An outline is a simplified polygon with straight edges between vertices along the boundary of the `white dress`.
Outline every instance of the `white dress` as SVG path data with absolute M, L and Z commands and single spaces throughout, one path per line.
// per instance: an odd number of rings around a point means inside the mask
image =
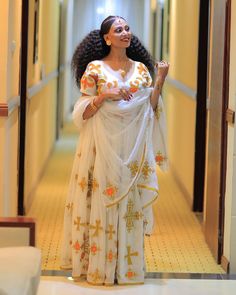
M 147 68 L 143 63 L 135 61 L 124 79 L 101 60 L 97 60 L 89 63 L 81 80 L 81 93 L 84 93 L 75 105 L 73 113 L 74 122 L 78 129 L 80 134 L 73 166 L 65 210 L 64 229 L 61 263 L 63 268 L 72 268 L 72 276 L 76 278 L 85 274 L 89 283 L 98 285 L 102 284 L 113 285 L 116 278 L 119 284 L 132 284 L 143 283 L 145 270 L 144 259 L 144 237 L 145 233 L 151 234 L 153 224 L 152 211 L 152 204 L 158 197 L 158 185 L 156 173 L 156 163 L 165 169 L 167 165 L 165 133 L 165 119 L 161 97 L 156 111 L 154 112 L 150 103 L 151 86 L 152 80 Z M 118 101 L 106 100 L 94 116 L 87 120 L 83 120 L 82 115 L 87 106 L 95 96 L 112 87 L 124 87 L 133 93 L 133 98 L 129 101 Z

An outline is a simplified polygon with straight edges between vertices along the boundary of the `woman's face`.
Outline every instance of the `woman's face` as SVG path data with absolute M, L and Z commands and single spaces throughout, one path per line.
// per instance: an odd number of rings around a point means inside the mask
M 112 25 L 109 31 L 109 33 L 104 35 L 105 42 L 109 40 L 111 42 L 111 46 L 122 48 L 126 48 L 130 46 L 131 38 L 131 33 L 130 28 L 126 21 L 120 18 L 117 18 Z

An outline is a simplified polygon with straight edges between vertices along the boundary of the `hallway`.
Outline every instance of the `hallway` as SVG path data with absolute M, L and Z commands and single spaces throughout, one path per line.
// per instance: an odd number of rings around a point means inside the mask
M 205 241 L 199 221 L 193 212 L 190 211 L 189 206 L 183 197 L 177 185 L 169 173 L 162 173 L 158 169 L 158 173 L 160 184 L 160 195 L 159 200 L 155 203 L 154 208 L 156 224 L 152 236 L 146 237 L 145 244 L 145 255 L 147 272 L 189 273 L 225 273 L 221 266 L 217 265 Z M 63 222 L 64 206 L 77 138 L 76 128 L 71 121 L 65 125 L 59 141 L 56 142 L 55 148 L 50 158 L 43 176 L 37 188 L 33 197 L 34 201 L 27 215 L 36 219 L 37 229 L 37 240 L 36 244 L 42 251 L 42 271 L 60 270 L 60 247 Z

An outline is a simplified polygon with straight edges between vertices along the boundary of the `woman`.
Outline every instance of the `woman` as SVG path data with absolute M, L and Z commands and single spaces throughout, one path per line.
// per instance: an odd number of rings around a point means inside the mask
M 85 275 L 89 283 L 98 285 L 102 284 L 112 285 L 116 279 L 119 284 L 138 284 L 144 282 L 144 235 L 152 233 L 152 204 L 158 194 L 158 187 L 155 169 L 156 161 L 164 168 L 166 163 L 163 109 L 162 102 L 159 97 L 163 83 L 168 72 L 169 64 L 165 62 L 158 63 L 158 73 L 153 88 L 150 72 L 154 74 L 154 65 L 150 56 L 137 37 L 133 36 L 127 23 L 122 17 L 114 16 L 109 16 L 102 22 L 100 30 L 96 30 L 87 35 L 75 51 L 72 61 L 72 65 L 77 83 L 80 88 L 82 95 L 75 105 L 73 113 L 73 119 L 80 132 L 80 136 L 70 182 L 68 198 L 65 211 L 64 234 L 64 240 L 62 250 L 62 268 L 67 269 L 72 268 L 72 277 L 77 278 Z

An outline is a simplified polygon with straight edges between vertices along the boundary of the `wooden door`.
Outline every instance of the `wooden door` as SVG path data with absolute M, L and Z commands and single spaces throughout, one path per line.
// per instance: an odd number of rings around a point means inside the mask
M 207 148 L 206 153 L 207 157 L 206 164 L 206 178 L 204 218 L 204 231 L 206 240 L 216 260 L 220 263 L 223 239 L 223 226 L 224 188 L 226 165 L 225 167 L 226 151 L 227 133 L 224 126 L 225 122 L 225 108 L 228 100 L 227 75 L 225 75 L 229 60 L 225 57 L 229 53 L 226 45 L 227 36 L 229 36 L 228 15 L 230 8 L 228 0 L 216 0 L 211 2 L 210 15 L 210 49 L 208 91 L 209 98 L 208 119 L 208 125 Z

